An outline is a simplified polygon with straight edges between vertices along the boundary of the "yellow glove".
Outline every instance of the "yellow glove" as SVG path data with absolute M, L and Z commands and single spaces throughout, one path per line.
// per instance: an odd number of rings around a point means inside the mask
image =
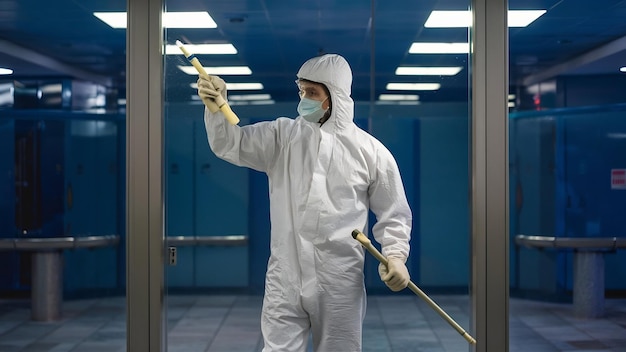
M 219 109 L 227 102 L 227 98 L 226 84 L 220 77 L 216 76 L 208 76 L 200 75 L 197 82 L 198 84 L 198 94 L 207 107 L 214 103 Z
M 391 290 L 396 292 L 406 288 L 410 280 L 410 276 L 407 268 L 405 264 L 403 259 L 395 257 L 387 258 L 388 262 L 387 266 L 381 263 L 380 262 L 378 269 L 381 279 Z

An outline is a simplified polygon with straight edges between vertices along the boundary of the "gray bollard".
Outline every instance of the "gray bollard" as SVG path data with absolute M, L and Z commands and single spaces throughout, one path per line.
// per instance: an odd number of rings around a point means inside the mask
M 579 251 L 574 253 L 574 272 L 573 295 L 574 316 L 581 318 L 598 318 L 604 316 L 604 290 L 605 286 L 604 261 L 603 253 L 592 251 Z
M 31 298 L 32 320 L 37 321 L 52 321 L 61 319 L 62 289 L 62 251 L 42 251 L 33 253 L 32 262 L 32 279 Z

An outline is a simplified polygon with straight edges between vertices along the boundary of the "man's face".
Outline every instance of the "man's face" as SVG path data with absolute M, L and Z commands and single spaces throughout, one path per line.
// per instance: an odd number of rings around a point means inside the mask
M 322 84 L 308 81 L 298 80 L 296 82 L 298 86 L 299 90 L 298 95 L 299 93 L 300 98 L 307 98 L 312 100 L 321 101 L 323 102 L 322 107 L 324 109 L 328 109 L 330 102 L 328 96 L 324 87 Z

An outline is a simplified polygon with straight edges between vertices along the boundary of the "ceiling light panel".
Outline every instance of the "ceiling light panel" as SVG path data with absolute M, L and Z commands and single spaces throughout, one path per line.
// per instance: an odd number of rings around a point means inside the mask
M 231 95 L 227 98 L 230 100 L 240 101 L 261 100 L 270 100 L 272 95 L 268 94 L 239 94 L 237 95 Z
M 526 27 L 529 25 L 545 13 L 546 13 L 546 10 L 508 10 L 508 27 Z
M 163 13 L 162 20 L 164 28 L 216 28 L 217 25 L 209 14 L 208 12 L 168 12 Z M 116 29 L 126 28 L 127 24 L 127 12 L 94 12 L 93 14 L 108 25 Z
M 462 69 L 462 67 L 417 67 L 405 66 L 401 66 L 396 69 L 395 74 L 398 75 L 433 75 L 452 76 L 458 74 Z
M 205 70 L 208 74 L 219 75 L 251 75 L 252 73 L 251 69 L 247 66 L 228 66 L 206 67 L 203 66 Z M 195 67 L 191 66 L 180 66 L 179 64 L 178 68 L 187 74 L 192 75 L 198 75 L 198 72 Z
M 437 83 L 388 83 L 386 87 L 387 90 L 437 90 L 441 88 L 441 84 Z
M 126 12 L 93 12 L 94 16 L 98 18 L 105 23 L 111 27 L 116 29 L 125 28 L 127 27 L 127 16 Z
M 264 89 L 264 86 L 260 83 L 253 82 L 239 83 L 230 83 L 226 83 L 227 90 L 231 91 L 236 90 L 260 90 Z M 198 89 L 198 86 L 196 82 L 190 84 L 190 86 L 194 89 Z
M 469 27 L 472 21 L 471 12 L 463 10 L 464 11 L 432 11 L 430 15 L 424 25 L 424 27 L 429 28 L 458 28 Z
M 380 94 L 379 96 L 379 100 L 384 101 L 416 101 L 420 98 L 419 97 L 418 95 L 412 95 L 392 94 Z
M 163 14 L 163 18 L 162 19 L 164 28 L 217 28 L 217 25 L 209 14 L 208 12 L 168 12 Z
M 237 49 L 231 44 L 185 44 L 185 48 L 191 53 L 198 55 L 233 54 L 237 54 Z M 165 53 L 168 55 L 183 55 L 183 53 L 177 45 L 166 45 Z
M 415 54 L 469 54 L 469 43 L 457 42 L 449 43 L 435 42 L 431 43 L 425 42 L 414 42 L 411 46 L 408 53 Z
M 472 22 L 472 16 L 470 11 L 464 10 L 459 11 L 432 11 L 424 26 L 427 28 L 466 28 L 471 26 Z M 546 10 L 508 10 L 508 27 L 526 27 L 546 12 Z

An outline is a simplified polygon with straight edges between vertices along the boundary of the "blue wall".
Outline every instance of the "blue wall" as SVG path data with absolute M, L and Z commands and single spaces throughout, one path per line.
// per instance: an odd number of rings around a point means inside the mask
M 123 218 L 119 217 L 123 210 L 125 198 L 124 181 L 125 173 L 124 116 L 119 114 L 101 115 L 65 112 L 4 110 L 1 124 L 3 151 L 0 163 L 4 176 L 0 188 L 11 202 L 8 210 L 3 212 L 0 230 L 2 237 L 14 237 L 29 238 L 37 237 L 88 236 L 123 234 Z M 66 297 L 123 292 L 125 270 L 119 267 L 125 256 L 123 245 L 106 248 L 65 250 L 63 257 L 64 292 Z M 0 290 L 26 291 L 30 289 L 30 252 L 1 252 L 1 258 L 10 258 L 10 275 L 2 275 Z M 25 190 L 36 190 L 25 195 L 16 193 L 16 165 L 27 172 Z M 16 214 L 20 212 L 20 228 L 16 230 Z M 19 147 L 22 151 L 18 159 L 13 151 Z
M 202 119 L 203 105 L 171 104 L 166 106 L 165 132 L 166 232 L 167 236 L 218 236 L 236 234 L 249 235 L 249 245 L 242 247 L 178 247 L 178 265 L 167 269 L 168 287 L 173 290 L 233 288 L 262 293 L 269 248 L 269 210 L 267 180 L 265 174 L 231 165 L 215 157 L 209 149 Z M 626 130 L 623 107 L 607 107 L 598 109 L 568 110 L 513 115 L 511 121 L 511 240 L 517 233 L 593 236 L 626 233 L 620 210 L 626 206 L 626 191 L 607 190 L 605 177 L 611 168 L 624 168 L 623 143 Z M 467 291 L 470 270 L 468 111 L 466 104 L 402 106 L 377 106 L 357 103 L 355 122 L 383 142 L 397 159 L 414 216 L 411 253 L 408 264 L 414 281 L 421 287 L 449 292 Z M 60 210 L 55 200 L 45 217 L 50 224 L 42 225 L 43 236 L 124 234 L 125 124 L 123 115 L 94 117 L 85 114 L 22 112 L 0 122 L 0 145 L 10 152 L 14 146 L 15 121 L 44 119 L 47 134 L 44 183 L 49 190 L 44 197 L 55 199 L 62 197 Z M 117 248 L 65 251 L 65 297 L 80 296 L 89 293 L 124 292 L 125 250 L 123 241 Z M 511 285 L 515 289 L 540 292 L 544 297 L 566 295 L 571 289 L 571 253 L 518 249 L 511 245 Z M 295 104 L 278 104 L 270 106 L 234 106 L 243 125 L 286 115 L 295 116 Z M 606 255 L 607 290 L 625 289 L 624 252 Z M 0 169 L 5 179 L 2 184 L 3 200 L 13 199 L 13 157 L 11 152 L 2 154 Z M 20 271 L 16 253 L 1 257 L 11 269 L 2 275 L 0 286 L 3 290 L 14 288 Z M 14 237 L 14 202 L 0 202 L 4 215 L 0 222 L 3 237 Z M 367 256 L 366 283 L 371 292 L 389 292 L 377 277 L 377 261 Z
M 249 235 L 248 223 L 249 191 L 249 170 L 237 167 L 217 158 L 209 149 L 202 119 L 202 110 L 184 105 L 173 106 L 169 104 L 166 110 L 165 139 L 166 225 L 166 236 L 206 236 Z M 248 273 L 249 262 L 248 247 L 213 247 L 203 246 L 189 247 L 179 246 L 177 250 L 178 265 L 167 267 L 167 283 L 170 288 L 177 288 L 247 287 L 249 282 Z
M 118 140 L 126 136 L 120 130 L 120 125 L 125 123 L 121 116 L 117 115 L 102 119 L 96 117 L 67 120 L 65 124 L 66 131 L 65 148 L 65 189 L 64 236 L 98 236 L 122 233 L 122 223 L 119 218 L 118 209 L 125 199 L 123 184 L 120 184 L 120 173 L 124 171 L 124 149 L 120 149 Z M 100 293 L 108 291 L 120 292 L 119 285 L 125 276 L 124 272 L 116 271 L 119 258 L 126 255 L 119 246 L 94 249 L 79 249 L 64 252 L 65 270 L 64 288 L 67 295 L 76 295 L 87 292 Z
M 626 237 L 626 223 L 622 214 L 626 206 L 626 190 L 611 188 L 611 169 L 626 169 L 626 156 L 622 151 L 626 149 L 626 104 L 588 108 L 572 108 L 540 112 L 513 114 L 510 122 L 511 140 L 510 144 L 511 162 L 511 242 L 516 234 L 564 237 Z M 572 289 L 573 271 L 572 267 L 573 253 L 569 251 L 557 251 L 520 248 L 513 250 L 511 284 L 514 289 L 559 299 L 568 296 Z M 626 286 L 626 253 L 622 251 L 605 254 L 606 290 L 623 290 Z
M 414 213 L 414 228 L 411 241 L 412 251 L 408 262 L 414 281 L 424 286 L 441 288 L 466 289 L 469 275 L 468 170 L 468 133 L 467 106 L 463 104 L 373 107 L 368 104 L 357 104 L 355 122 L 383 142 L 395 156 L 402 174 L 408 199 Z M 247 287 L 254 292 L 262 292 L 267 259 L 269 255 L 269 207 L 266 174 L 233 166 L 218 159 L 210 153 L 202 120 L 203 105 L 168 104 L 166 112 L 166 140 L 168 179 L 166 225 L 170 236 L 186 234 L 206 235 L 247 234 L 251 242 L 246 250 L 230 253 L 229 269 L 236 273 L 241 281 L 221 281 L 233 287 Z M 169 287 L 211 287 L 217 285 L 212 277 L 199 277 L 200 264 L 212 268 L 214 253 L 198 252 L 198 248 L 179 248 L 179 265 L 168 268 Z M 296 104 L 276 104 L 269 106 L 234 106 L 243 125 L 296 113 Z M 373 292 L 389 292 L 378 278 L 376 260 L 369 257 L 366 266 L 366 283 Z M 444 260 L 443 250 L 454 256 L 455 260 Z M 222 213 L 216 206 L 225 207 Z M 198 202 L 198 196 L 207 202 Z M 201 222 L 193 217 L 203 217 Z
M 15 197 L 14 150 L 14 121 L 9 119 L 7 120 L 0 120 L 0 218 L 0 238 L 11 238 L 16 235 L 15 222 Z M 19 276 L 16 269 L 19 265 L 19 260 L 18 253 L 6 252 L 0 252 L 0 289 L 5 288 L 15 288 L 18 286 Z
M 615 75 L 583 75 L 561 76 L 556 79 L 556 107 L 580 107 L 606 105 L 626 103 L 626 76 L 623 74 Z
M 467 287 L 469 278 L 469 242 L 470 237 L 469 218 L 469 154 L 468 143 L 469 139 L 468 120 L 465 115 L 446 117 L 437 117 L 420 119 L 420 151 L 418 155 L 420 162 L 420 172 L 415 179 L 421 189 L 419 221 L 420 221 L 419 231 L 421 242 L 418 254 L 420 258 L 420 281 L 422 285 L 440 287 L 440 286 Z

